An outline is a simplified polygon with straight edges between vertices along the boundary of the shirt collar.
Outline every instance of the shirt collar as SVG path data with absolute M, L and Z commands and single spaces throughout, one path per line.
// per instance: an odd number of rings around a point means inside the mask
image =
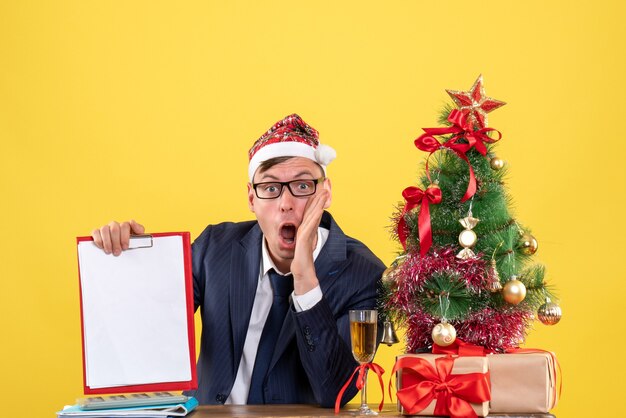
M 267 248 L 267 244 L 264 236 L 263 235 L 262 244 L 261 275 L 261 279 L 267 276 L 268 271 L 273 268 L 276 272 L 282 275 L 291 275 L 291 272 L 285 273 L 281 272 L 275 265 L 269 254 L 269 250 Z M 314 261 L 316 260 L 322 248 L 326 242 L 330 231 L 327 229 L 318 226 L 317 235 L 317 239 L 316 248 L 314 249 L 313 256 Z

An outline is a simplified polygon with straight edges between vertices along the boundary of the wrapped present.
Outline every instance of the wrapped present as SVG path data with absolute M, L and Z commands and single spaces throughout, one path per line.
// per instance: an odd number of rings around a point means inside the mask
M 449 355 L 427 354 L 405 354 L 398 357 L 392 373 L 397 372 L 397 389 L 398 406 L 401 413 L 407 415 L 435 415 L 455 417 L 485 417 L 489 412 L 490 387 L 487 357 L 458 357 Z
M 556 366 L 556 359 L 553 353 L 537 350 L 523 349 L 511 354 L 494 354 L 488 356 L 491 379 L 491 392 L 490 413 L 546 413 L 554 407 L 557 401 Z

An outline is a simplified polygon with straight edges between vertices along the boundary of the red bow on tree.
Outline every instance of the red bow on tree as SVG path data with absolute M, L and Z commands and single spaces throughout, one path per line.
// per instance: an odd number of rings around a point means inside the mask
M 420 254 L 424 256 L 432 244 L 432 233 L 431 226 L 429 204 L 439 204 L 443 198 L 439 187 L 431 184 L 425 191 L 413 186 L 405 188 L 402 194 L 406 203 L 398 223 L 397 232 L 401 243 L 406 251 L 406 241 L 408 236 L 408 232 L 405 219 L 405 214 L 419 205 L 421 206 L 418 218 L 418 226 L 420 245 Z
M 458 156 L 468 164 L 470 177 L 467 189 L 461 201 L 464 202 L 475 194 L 476 190 L 476 181 L 473 169 L 466 155 L 471 148 L 475 148 L 481 155 L 485 156 L 487 152 L 486 143 L 493 143 L 501 139 L 501 133 L 495 129 L 491 128 L 483 128 L 478 130 L 474 130 L 474 126 L 468 119 L 468 113 L 453 109 L 450 113 L 447 120 L 453 125 L 449 127 L 435 128 L 423 128 L 424 133 L 414 141 L 415 146 L 420 150 L 432 153 L 440 149 L 448 148 L 455 152 Z M 453 137 L 441 144 L 434 136 L 452 134 Z M 492 131 L 498 134 L 498 138 L 491 138 L 486 134 Z M 427 176 L 430 178 L 427 159 L 426 168 Z M 467 143 L 458 143 L 463 138 L 467 140 Z
M 392 371 L 392 376 L 398 369 L 407 368 L 418 374 L 419 383 L 398 390 L 397 397 L 408 415 L 413 415 L 423 410 L 434 400 L 436 401 L 434 415 L 449 416 L 453 418 L 473 418 L 478 417 L 469 403 L 482 403 L 490 400 L 491 396 L 488 374 L 478 373 L 473 373 L 453 375 L 451 373 L 455 358 L 448 356 L 435 359 L 435 368 L 425 359 L 414 357 L 403 357 L 397 361 Z M 391 380 L 389 387 L 391 397 Z

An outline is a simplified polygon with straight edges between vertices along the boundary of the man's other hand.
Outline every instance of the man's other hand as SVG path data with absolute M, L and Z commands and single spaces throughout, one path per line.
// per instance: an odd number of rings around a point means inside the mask
M 313 198 L 309 200 L 305 209 L 302 221 L 297 231 L 295 253 L 291 265 L 291 269 L 294 279 L 294 288 L 296 295 L 302 295 L 315 287 L 319 284 L 314 267 L 313 252 L 316 246 L 317 240 L 317 230 L 324 210 L 330 206 L 331 196 L 330 191 L 326 189 L 321 189 Z
M 115 221 L 112 221 L 106 225 L 92 231 L 92 235 L 95 244 L 98 248 L 103 249 L 106 254 L 112 254 L 116 256 L 119 256 L 123 250 L 127 250 L 129 248 L 130 234 L 137 235 L 143 234 L 145 230 L 144 226 L 131 219 L 130 221 L 119 223 Z

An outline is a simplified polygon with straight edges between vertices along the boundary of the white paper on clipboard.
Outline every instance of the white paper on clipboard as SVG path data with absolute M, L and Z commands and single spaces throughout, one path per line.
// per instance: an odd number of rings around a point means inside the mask
M 120 386 L 189 381 L 192 377 L 188 329 L 189 316 L 187 312 L 183 237 L 179 235 L 151 237 L 151 246 L 126 250 L 116 257 L 96 247 L 92 241 L 78 241 L 78 252 L 81 286 L 85 373 L 85 384 L 92 389 Z

